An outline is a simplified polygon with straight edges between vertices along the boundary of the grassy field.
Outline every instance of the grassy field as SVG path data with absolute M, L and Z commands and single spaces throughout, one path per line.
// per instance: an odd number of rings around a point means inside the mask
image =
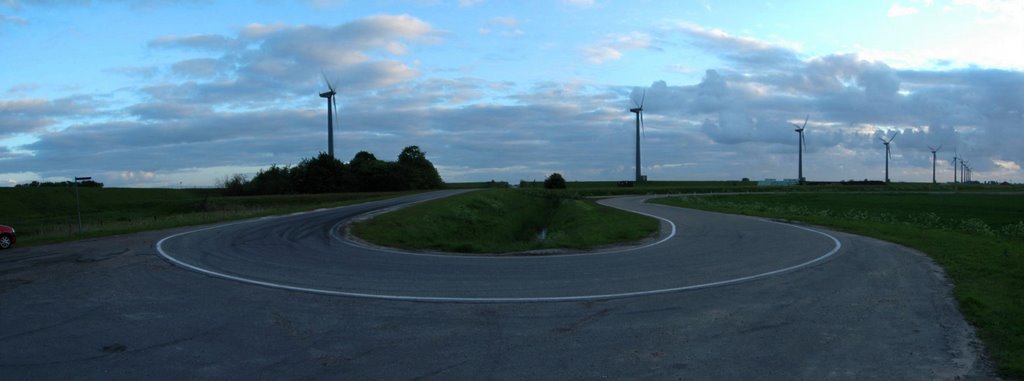
M 222 197 L 218 189 L 146 189 L 124 188 L 80 188 L 82 215 L 82 234 L 78 233 L 74 188 L 58 187 L 52 188 L 0 188 L 0 198 L 3 202 L 0 223 L 13 226 L 18 232 L 18 246 L 28 246 L 142 231 L 218 222 L 337 206 L 395 196 L 405 193 L 369 193 L 236 197 Z
M 809 194 L 769 194 L 720 196 L 673 197 L 654 201 L 663 204 L 708 210 L 794 220 L 874 237 L 901 244 L 925 252 L 944 268 L 955 286 L 954 294 L 964 315 L 978 330 L 1003 376 L 1024 379 L 1024 194 L 933 194 L 911 193 L 869 194 L 813 193 Z
M 353 234 L 376 244 L 418 250 L 432 250 L 468 253 L 500 253 L 557 248 L 582 249 L 639 240 L 657 233 L 659 222 L 654 219 L 598 205 L 593 201 L 566 197 L 566 193 L 538 190 L 496 189 L 469 193 L 409 207 L 355 224 Z
M 857 192 L 966 192 L 972 193 L 983 192 L 1024 192 L 1024 186 L 1010 186 L 975 184 L 964 185 L 919 183 L 894 183 L 883 185 L 842 184 L 838 183 L 791 186 L 759 187 L 756 181 L 651 181 L 638 183 L 628 187 L 620 186 L 614 181 L 602 181 L 582 182 L 568 181 L 566 192 L 579 196 L 594 196 L 644 194 L 681 194 L 704 193 L 758 193 L 791 192 L 840 193 Z M 524 182 L 521 187 L 527 189 L 543 189 L 543 182 Z

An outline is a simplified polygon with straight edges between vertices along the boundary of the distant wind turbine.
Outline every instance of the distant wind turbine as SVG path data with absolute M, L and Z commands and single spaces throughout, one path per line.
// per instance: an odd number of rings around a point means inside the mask
M 879 136 L 879 140 L 881 140 L 885 146 L 886 151 L 885 170 L 885 182 L 888 183 L 890 182 L 889 175 L 889 160 L 891 157 L 890 144 L 893 139 L 898 135 L 894 134 L 887 140 Z
M 799 134 L 798 151 L 798 183 L 803 185 L 804 181 L 804 177 L 802 171 L 802 154 L 805 147 L 805 140 L 804 133 L 806 125 L 809 119 L 809 115 L 806 115 L 803 125 L 798 125 L 794 123 L 790 123 L 797 129 L 793 130 Z
M 333 119 L 333 116 L 336 112 L 336 101 L 335 97 L 336 93 L 332 85 L 324 74 L 324 80 L 329 90 L 326 92 L 320 93 L 319 96 L 327 99 L 328 119 L 328 153 L 332 159 L 334 157 Z M 332 108 L 332 103 L 333 105 L 333 111 Z
M 954 151 L 953 161 L 954 177 L 953 175 L 954 183 L 955 185 L 958 181 L 957 182 L 958 177 L 957 172 L 957 162 L 959 158 L 956 149 Z
M 961 162 L 961 182 L 965 184 L 969 182 L 969 176 L 968 176 L 970 168 L 969 165 L 969 161 L 965 160 L 961 156 L 960 164 Z
M 643 125 L 643 118 L 642 114 L 644 101 L 645 101 L 646 91 L 643 92 L 642 99 L 638 105 L 634 98 L 633 102 L 636 107 L 629 109 L 629 111 L 636 114 L 635 152 L 635 182 L 639 183 L 644 180 L 641 173 L 641 146 L 640 142 L 641 134 L 641 129 Z
M 932 148 L 934 147 L 929 146 L 930 152 L 932 153 L 933 159 L 933 184 L 936 184 L 936 155 L 937 151 L 941 149 L 942 145 L 941 144 L 936 148 Z

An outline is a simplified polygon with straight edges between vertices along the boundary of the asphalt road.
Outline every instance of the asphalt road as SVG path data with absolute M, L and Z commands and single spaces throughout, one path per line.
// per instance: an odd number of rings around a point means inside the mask
M 921 253 L 878 240 L 761 220 L 640 203 L 636 198 L 614 199 L 610 204 L 665 218 L 662 236 L 639 245 L 599 253 L 510 258 L 427 255 L 375 250 L 347 242 L 334 231 L 348 218 L 403 202 L 447 195 L 440 193 L 216 227 L 145 233 L 34 248 L 20 248 L 0 253 L 0 379 L 649 379 L 984 379 L 993 377 L 981 347 L 951 298 L 951 287 L 940 269 Z

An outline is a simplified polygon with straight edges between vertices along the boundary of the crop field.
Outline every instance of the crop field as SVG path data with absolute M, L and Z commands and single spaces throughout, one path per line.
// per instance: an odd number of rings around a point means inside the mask
M 147 189 L 125 188 L 80 188 L 82 231 L 79 235 L 74 189 L 66 187 L 23 187 L 19 188 L 0 188 L 0 200 L 4 200 L 3 209 L 0 213 L 0 224 L 11 225 L 18 231 L 18 246 L 27 246 L 143 231 L 212 223 L 330 207 L 396 196 L 407 193 L 353 193 L 310 195 L 223 197 L 220 189 Z
M 838 193 L 809 193 L 805 194 L 761 194 L 726 196 L 690 196 L 659 199 L 654 202 L 676 206 L 797 221 L 878 238 L 917 249 L 927 254 L 943 267 L 954 285 L 954 293 L 965 316 L 978 329 L 1002 375 L 1013 378 L 1024 378 L 1024 194 L 1014 194 Z

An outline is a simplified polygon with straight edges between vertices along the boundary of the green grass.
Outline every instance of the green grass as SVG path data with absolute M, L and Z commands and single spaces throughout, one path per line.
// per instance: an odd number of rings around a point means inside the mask
M 143 231 L 227 221 L 330 207 L 401 195 L 406 193 L 368 193 L 235 197 L 222 197 L 218 189 L 147 189 L 125 188 L 79 188 L 82 216 L 82 234 L 78 233 L 74 188 L 23 188 L 0 188 L 0 198 L 3 202 L 0 223 L 12 226 L 18 231 L 18 247 L 29 246 Z
M 353 233 L 363 239 L 381 245 L 416 250 L 447 251 L 465 253 L 502 253 L 561 248 L 584 249 L 643 239 L 656 233 L 660 224 L 655 219 L 599 205 L 593 201 L 566 197 L 566 192 L 533 190 L 495 189 L 468 193 L 412 206 L 353 225 Z M 546 233 L 544 239 L 540 239 L 542 231 Z
M 742 192 L 763 191 L 767 188 L 758 188 L 756 182 L 730 181 L 653 181 L 637 183 L 629 187 L 618 186 L 616 181 L 566 181 L 566 193 L 582 196 L 596 196 L 642 194 L 695 193 L 722 192 Z M 543 189 L 543 181 L 531 182 L 521 184 L 523 189 Z
M 502 181 L 496 181 L 492 180 L 485 182 L 471 182 L 449 183 L 444 183 L 444 189 L 472 189 L 495 188 L 509 188 L 509 183 Z
M 682 194 L 705 193 L 763 193 L 786 192 L 844 193 L 851 192 L 1012 192 L 1024 192 L 1024 186 L 1016 185 L 1003 186 L 999 185 L 971 184 L 965 185 L 918 183 L 893 183 L 886 185 L 844 185 L 836 183 L 793 186 L 759 187 L 756 181 L 650 181 L 635 184 L 631 187 L 619 187 L 615 181 L 568 181 L 566 191 L 577 196 L 597 196 L 643 194 Z M 522 184 L 524 189 L 543 189 L 543 181 L 529 181 Z
M 674 197 L 653 201 L 670 205 L 731 213 L 778 218 L 831 227 L 840 230 L 874 237 L 911 247 L 926 253 L 943 267 L 955 286 L 954 294 L 964 315 L 977 329 L 1004 377 L 1024 378 L 1024 194 L 863 194 L 823 193 L 819 194 L 780 194 L 721 196 Z

